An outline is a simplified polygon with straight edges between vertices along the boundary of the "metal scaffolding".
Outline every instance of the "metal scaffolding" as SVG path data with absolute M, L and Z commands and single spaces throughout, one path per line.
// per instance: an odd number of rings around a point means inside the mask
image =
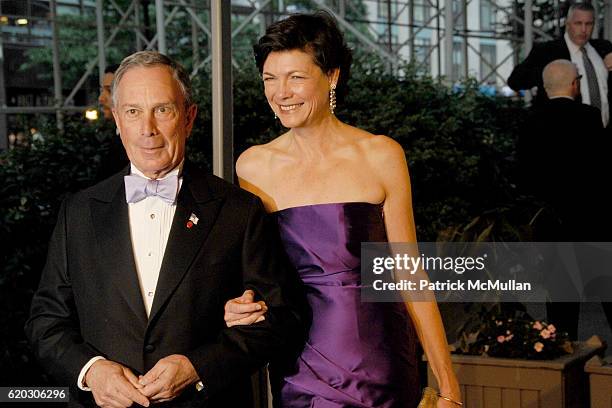
M 53 104 L 46 106 L 13 106 L 7 100 L 5 63 L 3 49 L 7 43 L 3 38 L 10 28 L 5 22 L 20 16 L 4 12 L 6 1 L 0 5 L 0 33 L 0 149 L 7 149 L 7 115 L 55 112 L 58 129 L 62 128 L 64 111 L 85 110 L 87 106 L 74 106 L 75 97 L 95 71 L 101 79 L 107 63 L 106 49 L 117 40 L 119 34 L 132 33 L 132 50 L 155 49 L 166 54 L 175 44 L 168 44 L 168 29 L 176 19 L 186 19 L 184 38 L 190 43 L 192 59 L 190 69 L 193 76 L 206 66 L 212 70 L 214 96 L 213 105 L 215 156 L 215 172 L 228 178 L 233 174 L 231 151 L 231 68 L 240 69 L 242 63 L 231 55 L 231 40 L 241 35 L 247 27 L 256 27 L 261 34 L 266 25 L 292 12 L 308 10 L 289 0 L 124 0 L 48 0 L 49 41 L 53 54 Z M 552 38 L 533 17 L 534 0 L 524 0 L 524 14 L 519 16 L 517 0 L 311 0 L 311 10 L 323 9 L 333 14 L 344 31 L 350 34 L 354 47 L 364 47 L 387 63 L 390 69 L 401 75 L 403 63 L 412 62 L 418 70 L 451 84 L 469 76 L 476 76 L 480 83 L 504 87 L 509 69 L 530 50 L 534 42 Z M 59 54 L 62 46 L 59 34 L 61 27 L 56 10 L 72 5 L 95 15 L 96 37 L 89 39 L 97 48 L 97 55 L 85 65 L 81 76 L 67 93 L 63 79 Z M 603 26 L 602 35 L 608 39 L 612 34 L 612 0 L 601 0 L 597 2 L 598 20 Z M 490 17 L 499 25 L 498 19 L 508 26 L 522 27 L 524 35 L 520 37 L 510 31 L 482 25 Z M 560 1 L 556 0 L 555 34 L 559 35 L 561 24 Z M 45 3 L 45 0 L 21 0 L 26 5 Z M 115 15 L 114 23 L 105 27 L 105 22 Z M 148 21 L 151 11 L 154 15 L 154 22 Z

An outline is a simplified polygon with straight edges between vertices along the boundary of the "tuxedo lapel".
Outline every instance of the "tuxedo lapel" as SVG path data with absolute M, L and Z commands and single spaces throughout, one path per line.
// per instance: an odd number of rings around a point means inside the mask
M 556 47 L 557 45 L 557 58 L 555 59 L 562 59 L 571 60 L 571 57 L 569 49 L 565 40 L 562 36 L 557 42 Z
M 116 176 L 112 181 L 111 186 L 102 194 L 95 195 L 91 202 L 91 208 L 92 220 L 101 253 L 102 270 L 107 274 L 110 282 L 116 289 L 132 311 L 143 328 L 146 326 L 146 313 L 139 286 L 134 258 L 130 232 L 128 206 L 125 199 L 125 191 L 122 176 Z
M 149 327 L 153 322 L 185 275 L 198 253 L 215 222 L 222 203 L 222 199 L 211 194 L 204 178 L 195 180 L 186 171 L 183 177 L 183 184 L 177 199 L 177 208 L 174 217 L 160 272 L 155 295 L 149 319 Z

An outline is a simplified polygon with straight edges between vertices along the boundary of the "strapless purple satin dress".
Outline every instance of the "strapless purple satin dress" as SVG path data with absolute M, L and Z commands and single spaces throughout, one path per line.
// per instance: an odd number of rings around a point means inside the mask
M 274 403 L 276 407 L 304 408 L 391 407 L 415 407 L 420 397 L 416 352 L 416 335 L 404 305 L 400 303 L 366 303 L 360 301 L 360 242 L 383 242 L 387 240 L 381 205 L 357 202 L 311 205 L 289 208 L 274 213 L 287 254 L 304 282 L 308 299 L 313 315 L 308 340 L 292 371 L 284 374 L 280 384 L 276 384 Z

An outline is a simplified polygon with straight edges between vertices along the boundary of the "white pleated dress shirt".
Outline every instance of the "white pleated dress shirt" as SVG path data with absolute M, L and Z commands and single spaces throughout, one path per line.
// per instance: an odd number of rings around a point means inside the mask
M 601 113 L 603 126 L 607 127 L 609 120 L 608 82 L 608 71 L 602 59 L 595 49 L 587 42 L 584 47 L 591 62 L 595 70 L 601 98 Z M 591 106 L 591 97 L 589 91 L 588 81 L 584 65 L 583 56 L 579 46 L 573 43 L 569 38 L 567 32 L 564 36 L 571 57 L 571 61 L 577 66 L 578 72 L 582 77 L 580 82 L 580 86 L 582 102 Z
M 176 211 L 176 203 L 170 204 L 155 196 L 150 196 L 136 203 L 128 203 L 129 222 L 132 246 L 140 290 L 147 315 L 149 316 L 155 295 L 159 275 L 172 224 L 173 218 Z M 90 391 L 89 387 L 83 386 L 84 376 L 93 363 L 104 358 L 100 356 L 95 356 L 82 368 L 77 381 L 77 385 L 81 390 Z M 160 180 L 170 176 L 178 176 L 183 164 L 182 163 Z M 148 178 L 131 163 L 131 173 L 142 177 Z M 182 184 L 182 178 L 179 178 L 178 191 Z
M 130 229 L 132 246 L 140 288 L 147 316 L 149 316 L 155 294 L 158 279 L 176 208 L 176 203 L 170 204 L 155 196 L 150 196 L 136 203 L 128 203 Z M 132 174 L 147 177 L 132 164 L 131 169 Z M 170 172 L 166 177 L 179 174 L 179 166 Z M 182 182 L 179 178 L 179 189 Z

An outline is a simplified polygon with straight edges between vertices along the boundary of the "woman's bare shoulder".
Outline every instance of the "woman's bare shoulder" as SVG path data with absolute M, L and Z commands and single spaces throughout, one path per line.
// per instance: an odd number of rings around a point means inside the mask
M 264 144 L 252 146 L 243 152 L 238 158 L 236 162 L 236 171 L 239 177 L 248 176 L 254 173 L 259 173 L 263 170 L 262 166 L 266 164 L 270 159 L 275 149 L 278 139 L 275 139 L 270 142 Z
M 236 171 L 239 177 L 247 176 L 252 172 L 264 162 L 268 152 L 264 145 L 257 145 L 249 148 L 242 153 L 238 158 L 236 162 Z
M 244 151 L 238 158 L 236 162 L 236 172 L 239 178 L 245 180 L 253 182 L 257 181 L 262 182 L 268 181 L 274 170 L 273 168 L 278 160 L 286 155 L 285 149 L 287 142 L 286 134 L 282 135 L 267 143 L 253 146 Z
M 383 135 L 377 135 L 355 127 L 351 127 L 351 132 L 354 140 L 369 159 L 375 161 L 396 160 L 405 156 L 404 148 L 396 141 L 390 137 Z

